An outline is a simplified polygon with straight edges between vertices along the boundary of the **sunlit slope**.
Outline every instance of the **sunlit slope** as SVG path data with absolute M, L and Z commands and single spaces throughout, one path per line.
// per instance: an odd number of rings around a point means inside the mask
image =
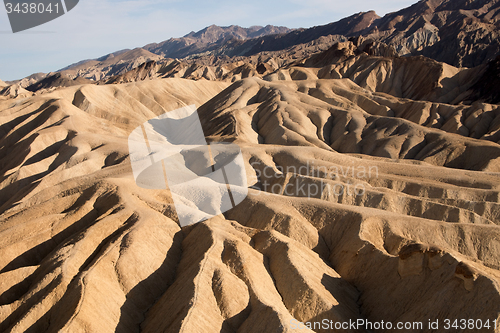
M 421 104 L 369 91 L 346 79 L 277 80 L 271 82 L 253 78 L 233 83 L 168 79 L 108 86 L 76 86 L 28 98 L 0 99 L 0 214 L 0 332 L 293 332 L 291 322 L 329 320 L 336 322 L 363 319 L 373 321 L 412 322 L 451 318 L 497 319 L 500 308 L 500 260 L 499 147 L 492 127 L 479 136 L 479 130 L 464 123 L 470 133 L 457 133 L 444 125 L 431 126 L 413 116 L 412 105 L 419 110 Z M 225 140 L 239 143 L 245 158 L 250 196 L 236 208 L 203 223 L 180 229 L 170 192 L 137 188 L 132 175 L 127 143 L 128 134 L 146 120 L 191 103 L 196 105 L 208 140 Z M 454 114 L 456 107 L 432 103 L 433 108 Z

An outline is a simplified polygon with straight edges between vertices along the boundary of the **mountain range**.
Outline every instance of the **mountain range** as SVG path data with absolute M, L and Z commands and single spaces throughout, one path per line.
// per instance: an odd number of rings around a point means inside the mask
M 291 29 L 273 26 L 244 28 L 238 26 L 220 27 L 213 25 L 197 32 L 192 32 L 180 38 L 172 38 L 164 42 L 151 44 L 132 50 L 123 50 L 92 60 L 85 60 L 57 71 L 70 80 L 80 77 L 97 82 L 107 82 L 111 77 L 125 74 L 152 60 L 165 70 L 174 61 L 185 64 L 172 71 L 176 73 L 182 72 L 184 67 L 205 65 L 210 66 L 228 65 L 230 69 L 239 61 L 255 64 L 254 69 L 272 61 L 272 70 L 289 65 L 292 60 L 298 60 L 327 49 L 337 42 L 344 42 L 351 38 L 359 37 L 388 47 L 384 55 L 405 57 L 421 55 L 458 68 L 466 67 L 470 68 L 488 64 L 495 61 L 500 49 L 498 29 L 500 14 L 500 3 L 495 0 L 490 1 L 480 0 L 423 0 L 407 8 L 380 17 L 373 11 L 359 13 L 333 23 L 306 29 Z M 29 86 L 54 73 L 48 73 L 26 78 L 15 83 L 34 92 L 44 85 Z

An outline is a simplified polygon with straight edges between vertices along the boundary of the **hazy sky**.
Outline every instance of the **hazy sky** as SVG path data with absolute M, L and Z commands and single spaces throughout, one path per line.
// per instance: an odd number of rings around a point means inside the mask
M 260 0 L 247 1 L 211 0 L 194 1 L 171 0 L 80 0 L 79 4 L 67 14 L 51 22 L 24 32 L 12 34 L 5 8 L 0 8 L 0 80 L 12 80 L 24 77 L 36 72 L 46 72 L 55 71 L 77 61 L 99 57 L 120 49 L 140 47 L 152 42 L 160 42 L 171 37 L 180 37 L 192 31 L 197 31 L 212 24 L 223 26 L 236 25 L 247 27 L 254 25 L 281 25 L 291 28 L 310 27 L 329 23 L 362 11 L 374 10 L 381 15 L 407 7 L 418 0 Z

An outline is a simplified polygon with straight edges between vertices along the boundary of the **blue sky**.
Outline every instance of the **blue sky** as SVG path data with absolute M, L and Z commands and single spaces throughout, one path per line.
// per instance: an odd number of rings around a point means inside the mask
M 92 58 L 96 58 L 120 49 L 140 47 L 152 42 L 159 42 L 172 37 L 180 37 L 192 31 L 197 31 L 212 24 L 223 26 L 236 25 L 247 27 L 254 25 L 280 25 L 292 28 L 305 28 L 329 23 L 361 11 L 375 10 L 380 16 L 407 7 L 418 0 L 288 0 L 260 0 L 246 1 L 212 0 L 194 1 L 172 0 L 80 0 L 80 4 L 67 14 L 51 22 L 24 32 L 12 34 L 5 9 L 0 8 L 0 79 L 5 81 L 21 78 L 37 72 L 46 72 L 55 71 L 77 61 Z

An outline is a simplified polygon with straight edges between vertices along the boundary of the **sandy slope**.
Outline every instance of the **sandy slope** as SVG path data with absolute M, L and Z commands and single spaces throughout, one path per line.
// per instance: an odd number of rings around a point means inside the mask
M 75 86 L 28 98 L 0 99 L 0 252 L 0 332 L 293 332 L 290 322 L 329 320 L 340 322 L 360 319 L 410 322 L 462 318 L 497 320 L 500 309 L 500 189 L 499 164 L 500 148 L 493 124 L 478 135 L 482 114 L 476 113 L 474 124 L 463 124 L 470 132 L 458 134 L 447 124 L 457 112 L 487 111 L 489 117 L 497 113 L 495 106 L 483 105 L 475 110 L 430 102 L 416 102 L 361 88 L 348 79 L 327 80 L 314 77 L 303 80 L 264 80 L 252 77 L 235 83 L 167 79 L 106 86 Z M 245 157 L 247 175 L 252 188 L 247 199 L 235 209 L 203 223 L 180 229 L 169 191 L 141 189 L 135 185 L 128 156 L 127 137 L 132 130 L 150 118 L 188 104 L 196 104 L 208 139 L 238 142 Z M 441 123 L 427 126 L 438 113 Z
M 14 84 L 10 85 L 0 86 L 0 98 L 5 97 L 9 99 L 11 98 L 22 97 L 27 97 L 32 95 L 33 94 L 22 87 L 18 84 Z

